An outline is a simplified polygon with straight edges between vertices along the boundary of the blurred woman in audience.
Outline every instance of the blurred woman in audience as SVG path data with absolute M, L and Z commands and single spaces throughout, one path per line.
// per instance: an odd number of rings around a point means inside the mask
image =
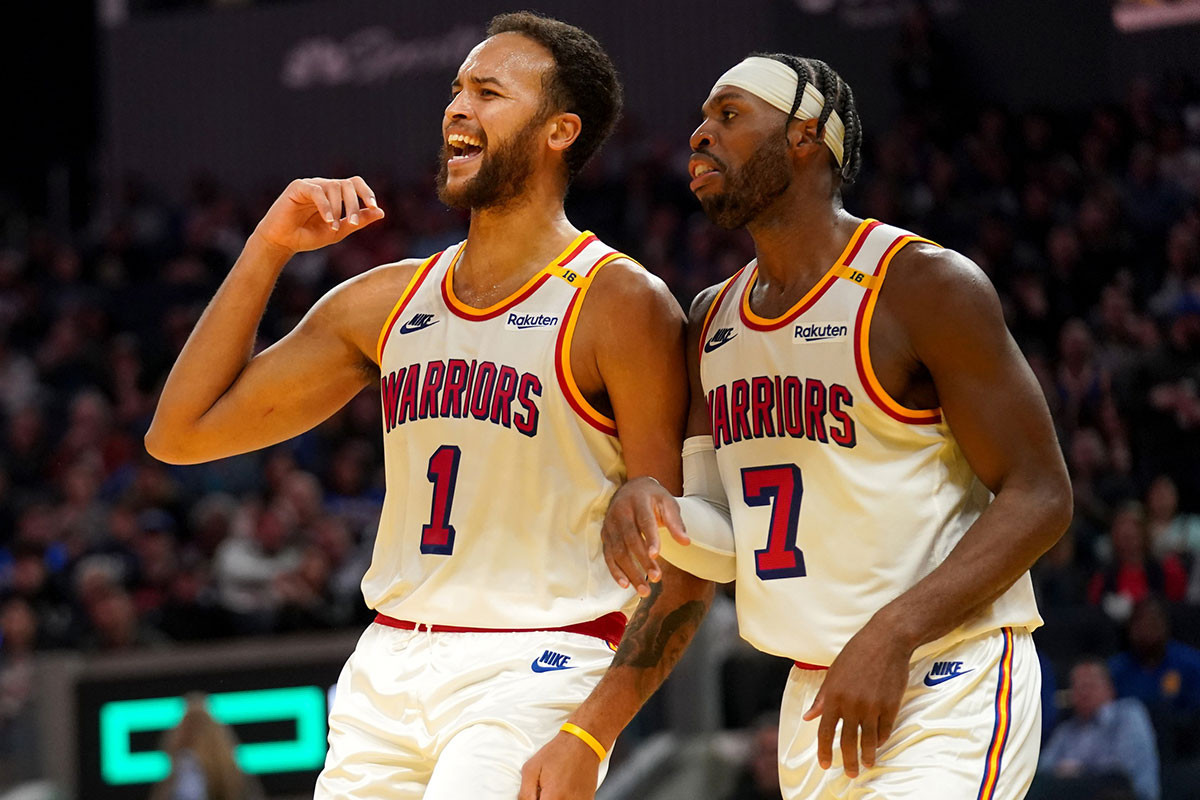
M 234 756 L 235 740 L 229 729 L 215 720 L 208 711 L 202 696 L 195 695 L 188 698 L 187 710 L 179 725 L 167 734 L 163 748 L 171 759 L 171 774 L 154 788 L 149 800 L 259 800 L 264 796 L 257 783 L 240 770 Z

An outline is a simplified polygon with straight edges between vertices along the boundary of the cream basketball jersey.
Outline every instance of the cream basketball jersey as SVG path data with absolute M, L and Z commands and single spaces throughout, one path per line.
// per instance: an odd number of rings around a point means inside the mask
M 711 419 L 718 466 L 732 511 L 737 553 L 737 608 L 742 636 L 759 649 L 813 665 L 827 666 L 873 613 L 919 581 L 941 562 L 990 501 L 991 495 L 974 474 L 938 410 L 907 410 L 888 396 L 874 376 L 867 345 L 872 313 L 891 258 L 909 242 L 926 240 L 869 219 L 860 225 L 838 261 L 805 297 L 780 319 L 766 319 L 755 314 L 747 301 L 757 275 L 754 261 L 725 283 L 710 307 L 701 338 L 701 377 Z M 1041 624 L 1027 573 L 1003 597 L 951 635 L 917 652 L 1003 626 L 1034 627 Z
M 609 500 L 626 475 L 614 421 L 593 409 L 579 391 L 571 375 L 570 348 L 578 314 L 595 272 L 620 255 L 586 232 L 511 297 L 486 309 L 473 309 L 455 298 L 452 279 L 465 243 L 451 247 L 422 264 L 392 312 L 379 338 L 386 478 L 386 495 L 372 561 L 361 585 L 368 605 L 387 616 L 418 623 L 500 629 L 555 628 L 590 621 L 628 608 L 636 595 L 614 582 L 603 560 L 600 528 Z

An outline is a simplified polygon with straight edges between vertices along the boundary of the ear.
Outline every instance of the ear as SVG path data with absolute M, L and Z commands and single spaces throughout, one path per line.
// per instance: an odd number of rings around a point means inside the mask
M 787 134 L 790 149 L 812 144 L 823 144 L 822 140 L 818 138 L 818 121 L 815 117 L 803 120 L 793 119 L 789 122 Z
M 577 114 L 566 112 L 553 115 L 550 120 L 551 126 L 547 143 L 551 150 L 564 151 L 579 137 L 582 129 L 581 119 Z

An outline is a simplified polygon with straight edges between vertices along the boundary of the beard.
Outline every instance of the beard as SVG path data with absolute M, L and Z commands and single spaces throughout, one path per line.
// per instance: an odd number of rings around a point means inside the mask
M 485 150 L 481 155 L 482 161 L 475 175 L 464 184 L 454 189 L 448 187 L 448 161 L 453 152 L 447 146 L 443 145 L 436 183 L 438 198 L 447 206 L 458 209 L 477 210 L 503 208 L 519 198 L 525 190 L 527 182 L 534 171 L 534 143 L 537 131 L 545 121 L 546 114 L 537 114 L 508 140 L 497 145 L 493 151 Z
M 719 193 L 711 193 L 699 198 L 704 212 L 713 223 L 726 230 L 739 229 L 753 220 L 790 187 L 792 179 L 791 169 L 787 159 L 786 139 L 782 137 L 769 137 L 741 167 L 731 171 L 724 163 L 717 161 L 725 182 L 725 190 Z

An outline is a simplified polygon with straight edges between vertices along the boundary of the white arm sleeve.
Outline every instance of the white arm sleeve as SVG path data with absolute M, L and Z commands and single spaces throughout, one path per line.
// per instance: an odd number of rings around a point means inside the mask
M 734 580 L 736 573 L 734 537 L 728 502 L 718 470 L 712 436 L 689 437 L 684 443 L 682 458 L 685 496 L 678 499 L 679 508 L 691 545 L 680 545 L 664 527 L 659 532 L 661 554 L 669 563 L 698 577 L 723 583 Z

